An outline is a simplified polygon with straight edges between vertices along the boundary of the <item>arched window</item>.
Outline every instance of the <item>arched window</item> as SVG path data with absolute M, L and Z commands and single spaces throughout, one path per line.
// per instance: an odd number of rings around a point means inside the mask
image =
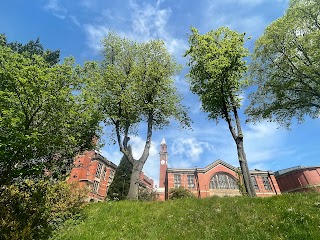
M 209 185 L 210 189 L 238 189 L 238 185 L 236 179 L 230 175 L 229 174 L 220 172 L 216 174 L 211 178 L 210 183 Z

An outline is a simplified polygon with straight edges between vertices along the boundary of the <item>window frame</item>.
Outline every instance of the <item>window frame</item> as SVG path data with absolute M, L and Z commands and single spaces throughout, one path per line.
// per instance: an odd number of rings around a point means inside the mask
M 99 187 L 100 183 L 99 181 L 94 180 L 92 186 L 92 193 L 98 194 Z
M 209 187 L 210 190 L 234 190 L 239 189 L 239 187 L 238 182 L 236 178 L 230 174 L 225 172 L 220 172 L 216 173 L 210 178 Z
M 188 188 L 195 188 L 195 180 L 194 182 L 195 178 L 193 174 L 188 174 L 187 177 L 188 184 Z
M 262 179 L 265 190 L 269 191 L 273 191 L 270 181 L 268 176 L 262 176 Z
M 100 178 L 101 176 L 102 170 L 104 166 L 104 164 L 99 161 L 96 169 L 95 177 Z
M 259 186 L 256 179 L 257 176 L 250 176 L 252 184 L 253 184 L 255 191 L 260 191 Z
M 181 174 L 174 174 L 174 187 L 177 188 L 181 186 Z

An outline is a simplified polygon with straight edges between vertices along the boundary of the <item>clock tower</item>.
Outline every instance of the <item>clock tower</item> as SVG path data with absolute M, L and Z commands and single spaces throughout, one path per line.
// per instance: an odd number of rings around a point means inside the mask
M 165 139 L 163 138 L 161 142 L 160 149 L 160 168 L 159 187 L 158 191 L 159 195 L 160 200 L 164 200 L 165 194 L 165 190 L 166 172 L 168 164 L 168 158 L 167 145 Z

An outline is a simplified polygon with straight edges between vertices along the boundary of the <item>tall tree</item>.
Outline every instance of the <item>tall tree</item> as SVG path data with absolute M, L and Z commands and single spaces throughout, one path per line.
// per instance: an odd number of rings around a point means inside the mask
M 73 59 L 66 59 L 64 63 L 52 65 L 41 56 L 33 54 L 31 58 L 17 52 L 6 46 L 0 46 L 0 164 L 0 185 L 10 183 L 18 178 L 43 176 L 42 170 L 49 169 L 55 178 L 61 176 L 72 161 L 74 154 L 84 149 L 92 147 L 92 138 L 97 132 L 99 124 L 98 113 L 93 111 L 84 100 L 73 91 L 81 91 L 81 79 L 77 77 Z
M 315 118 L 319 118 L 320 102 L 320 18 L 320 0 L 291 0 L 287 11 L 284 16 L 275 21 L 267 27 L 264 33 L 256 42 L 252 61 L 250 69 L 252 84 L 257 86 L 257 90 L 250 95 L 251 102 L 246 111 L 248 113 L 250 122 L 265 119 L 277 122 L 285 127 L 289 127 L 293 118 L 296 118 L 300 124 L 306 115 Z
M 112 199 L 116 197 L 120 200 L 125 200 L 127 196 L 129 191 L 130 185 L 130 181 L 132 170 L 132 164 L 127 158 L 124 154 L 117 168 L 115 173 L 114 178 L 108 190 L 108 194 L 107 194 L 110 199 Z M 131 149 L 129 145 L 129 150 L 131 153 Z
M 88 77 L 87 91 L 89 96 L 97 98 L 95 100 L 105 115 L 105 123 L 111 126 L 113 130 L 115 140 L 118 144 L 120 150 L 133 165 L 132 173 L 130 183 L 130 187 L 127 198 L 130 199 L 138 199 L 138 188 L 140 173 L 148 157 L 151 144 L 153 130 L 162 128 L 169 124 L 169 120 L 174 119 L 178 120 L 182 124 L 189 125 L 189 120 L 185 109 L 180 103 L 181 97 L 176 91 L 172 76 L 178 72 L 179 67 L 167 51 L 163 42 L 159 40 L 154 40 L 144 43 L 139 43 L 120 37 L 115 32 L 110 32 L 107 37 L 103 40 L 103 48 L 104 60 L 101 64 L 93 63 L 86 63 L 87 71 L 93 73 L 87 75 Z M 137 134 L 136 130 L 140 123 L 146 123 L 146 133 L 144 149 L 140 159 L 135 159 L 129 149 L 130 134 Z
M 53 65 L 59 62 L 60 54 L 60 50 L 56 50 L 54 51 L 48 49 L 46 51 L 43 46 L 40 42 L 40 40 L 38 37 L 35 41 L 31 40 L 28 43 L 24 44 L 17 42 L 7 42 L 7 38 L 6 38 L 5 34 L 0 34 L 0 46 L 6 46 L 10 48 L 14 51 L 24 55 L 29 58 L 32 58 L 34 54 L 35 55 L 42 56 L 45 60 L 45 61 L 51 65 Z
M 228 124 L 230 132 L 236 144 L 237 148 L 238 157 L 247 193 L 252 197 L 256 195 L 251 181 L 245 153 L 243 143 L 244 138 L 238 113 L 241 99 L 240 94 L 244 85 L 243 76 L 247 69 L 246 64 L 243 58 L 248 56 L 248 50 L 244 47 L 245 35 L 231 30 L 225 27 L 213 30 L 201 36 L 196 28 L 191 28 L 192 33 L 189 38 L 190 47 L 184 55 L 189 57 L 189 61 L 190 71 L 188 75 L 190 84 L 191 91 L 199 96 L 202 103 L 202 108 L 205 112 L 209 113 L 208 117 L 213 120 L 224 119 Z

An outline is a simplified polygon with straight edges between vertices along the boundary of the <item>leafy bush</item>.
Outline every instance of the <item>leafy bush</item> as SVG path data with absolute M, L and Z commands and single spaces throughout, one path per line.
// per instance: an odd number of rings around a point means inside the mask
M 138 200 L 143 201 L 155 201 L 157 197 L 156 192 L 154 191 L 148 191 L 148 190 L 144 188 L 140 188 L 139 191 Z
M 185 188 L 180 186 L 181 187 L 170 189 L 169 195 L 169 199 L 173 199 L 190 198 L 195 198 L 194 194 L 189 190 Z
M 51 232 L 67 219 L 77 216 L 80 212 L 81 207 L 86 193 L 82 189 L 75 188 L 65 182 L 59 181 L 54 182 L 46 180 L 41 180 L 37 182 L 30 180 L 26 180 L 24 181 L 3 187 L 0 191 L 0 239 L 8 239 L 12 240 L 19 239 L 44 239 L 50 236 Z

